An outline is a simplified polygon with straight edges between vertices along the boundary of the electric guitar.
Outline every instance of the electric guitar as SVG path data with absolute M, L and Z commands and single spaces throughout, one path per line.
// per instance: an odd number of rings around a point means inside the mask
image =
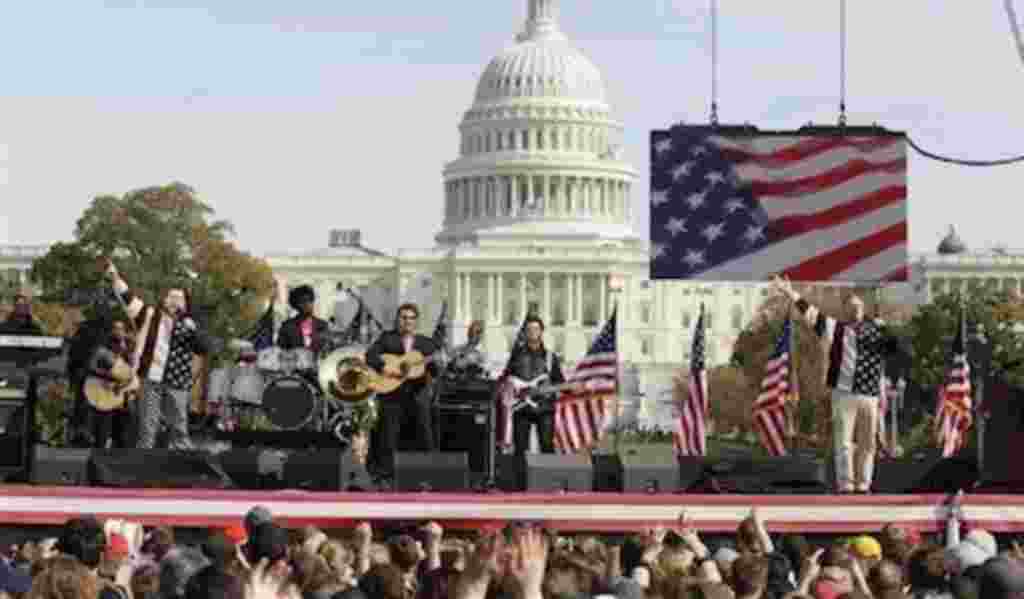
M 417 351 L 412 351 L 402 355 L 390 354 L 382 354 L 381 358 L 385 365 L 369 383 L 370 387 L 379 394 L 388 394 L 398 389 L 404 382 L 422 379 L 427 374 L 427 366 L 433 362 L 437 353 L 427 357 Z M 403 363 L 408 368 L 404 376 L 400 374 Z
M 140 388 L 140 383 L 132 367 L 120 356 L 114 358 L 109 378 L 91 375 L 86 378 L 83 385 L 83 393 L 88 403 L 100 412 L 107 412 L 123 407 L 130 396 L 137 392 Z
M 510 376 L 508 380 L 512 386 L 514 400 L 509 408 L 512 413 L 527 407 L 538 408 L 541 402 L 537 401 L 540 397 L 558 393 L 564 390 L 578 389 L 579 383 L 574 382 L 555 385 L 549 384 L 549 375 L 545 373 L 540 375 L 529 381 L 525 381 L 517 377 Z

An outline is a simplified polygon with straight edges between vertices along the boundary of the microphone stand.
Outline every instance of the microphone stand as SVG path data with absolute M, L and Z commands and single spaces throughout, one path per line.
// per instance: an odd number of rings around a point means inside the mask
M 380 321 L 376 317 L 368 307 L 362 297 L 350 287 L 344 287 L 341 289 L 354 298 L 355 298 L 358 303 L 359 309 L 358 313 L 362 313 L 362 318 L 367 321 L 378 326 L 380 331 L 384 331 L 385 329 Z M 362 344 L 366 344 L 370 341 L 365 338 L 360 340 Z M 360 332 L 362 336 L 363 323 L 361 321 L 360 326 Z

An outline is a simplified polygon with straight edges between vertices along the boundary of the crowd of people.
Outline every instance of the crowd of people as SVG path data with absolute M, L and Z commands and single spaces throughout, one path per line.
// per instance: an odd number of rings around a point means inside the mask
M 277 524 L 268 509 L 256 506 L 235 526 L 211 531 L 197 546 L 176 542 L 174 530 L 159 527 L 143 533 L 141 527 L 108 526 L 89 516 L 68 520 L 58 538 L 29 540 L 0 560 L 0 598 L 59 599 L 487 599 L 689 599 L 693 598 L 780 599 L 1019 599 L 1024 597 L 1024 549 L 1013 540 L 1001 547 L 992 533 L 974 528 L 961 537 L 962 521 L 954 509 L 942 539 L 933 539 L 898 525 L 888 525 L 875 534 L 832 540 L 819 547 L 797 534 L 772 535 L 755 509 L 730 538 L 712 542 L 693 527 L 683 512 L 676 526 L 628 536 L 571 536 L 525 522 L 481 530 L 470 536 L 447 534 L 435 521 L 384 537 L 364 522 L 334 538 L 313 527 L 289 530 Z

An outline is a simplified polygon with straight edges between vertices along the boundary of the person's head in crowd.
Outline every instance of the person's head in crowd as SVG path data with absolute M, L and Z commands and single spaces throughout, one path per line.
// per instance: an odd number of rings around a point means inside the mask
M 466 565 L 467 555 L 466 549 L 464 545 L 460 543 L 442 549 L 440 557 L 441 559 L 442 569 L 450 571 L 460 572 L 464 570 Z
M 866 573 L 867 579 L 867 583 L 875 595 L 881 595 L 889 591 L 894 591 L 901 592 L 905 585 L 905 578 L 902 566 L 895 562 L 883 559 L 879 562 Z
M 366 595 L 367 599 L 408 599 L 405 576 L 401 569 L 392 564 L 378 564 L 371 567 L 359 580 L 359 589 Z
M 247 599 L 246 590 L 244 580 L 239 576 L 226 572 L 215 566 L 211 565 L 203 568 L 189 579 L 185 590 L 184 599 Z
M 300 550 L 291 558 L 292 572 L 291 580 L 304 596 L 308 596 L 330 590 L 341 590 L 341 584 L 327 564 L 325 559 L 319 555 L 304 550 Z
M 236 546 L 240 546 L 245 544 L 248 538 L 248 534 L 244 526 L 240 525 L 233 525 L 224 529 L 222 534 L 226 539 Z
M 411 535 L 404 534 L 391 538 L 388 543 L 390 554 L 390 563 L 394 565 L 404 572 L 407 573 L 414 571 L 422 560 L 426 557 L 422 543 L 414 539 Z
M 158 599 L 160 586 L 160 566 L 154 563 L 144 563 L 135 568 L 132 574 L 130 586 L 132 594 L 132 599 Z
M 753 517 L 749 517 L 740 522 L 737 531 L 737 549 L 740 554 L 749 554 L 760 555 L 765 553 L 765 549 L 762 544 L 759 529 L 756 522 Z
M 1017 560 L 1008 559 L 1000 556 L 991 559 L 984 564 L 978 584 L 979 596 L 985 599 L 1021 599 L 1024 595 L 1024 565 Z
M 174 599 L 184 597 L 188 581 L 198 572 L 210 564 L 199 549 L 185 546 L 179 546 L 169 551 L 160 562 L 160 592 L 162 599 Z
M 916 590 L 944 590 L 947 586 L 946 558 L 945 551 L 941 548 L 927 545 L 918 548 L 912 553 L 907 562 L 906 571 L 908 584 Z
M 73 556 L 69 555 L 62 555 L 47 560 L 33 580 L 31 589 L 26 596 L 27 599 L 97 599 L 99 592 L 99 581 L 90 568 Z
M 269 522 L 257 526 L 251 533 L 245 548 L 245 556 L 250 565 L 254 566 L 262 560 L 267 560 L 269 569 L 274 570 L 281 578 L 285 575 L 288 567 L 289 549 L 289 541 L 288 532 L 275 524 Z
M 61 553 L 75 558 L 89 569 L 95 571 L 99 566 L 106 548 L 106 538 L 103 528 L 93 516 L 70 519 L 64 526 L 57 545 L 57 550 Z
M 130 549 L 127 539 L 121 534 L 115 533 L 109 536 L 101 562 L 98 568 L 98 573 L 101 577 L 112 581 L 116 579 L 118 571 L 130 557 Z
M 750 553 L 742 555 L 734 561 L 732 566 L 733 576 L 733 587 L 738 598 L 758 596 L 764 592 L 767 586 L 769 573 L 769 561 L 762 555 Z
M 243 525 L 248 537 L 252 537 L 254 529 L 262 525 L 272 523 L 273 519 L 272 513 L 266 508 L 262 506 L 255 506 L 247 513 L 243 521 Z
M 204 541 L 201 547 L 202 552 L 212 566 L 224 571 L 237 574 L 240 570 L 238 560 L 238 545 L 221 532 L 215 532 Z
M 778 552 L 775 552 L 765 555 L 768 562 L 768 573 L 766 587 L 766 595 L 781 597 L 795 590 L 794 577 L 794 568 L 791 564 L 789 559 L 784 553 Z
M 169 527 L 157 527 L 150 532 L 145 538 L 141 550 L 143 554 L 150 555 L 156 561 L 160 561 L 175 545 L 175 538 L 173 530 Z
M 350 585 L 354 582 L 355 572 L 355 555 L 351 549 L 344 544 L 334 540 L 330 540 L 320 546 L 319 555 L 323 557 L 327 565 L 338 578 L 341 583 L 346 585 Z
M 715 562 L 723 581 L 731 584 L 732 580 L 732 569 L 734 561 L 739 557 L 738 552 L 731 547 L 725 546 L 719 548 L 712 554 L 712 558 Z
M 805 561 L 813 552 L 807 540 L 803 535 L 795 534 L 784 534 L 779 539 L 777 550 L 781 553 L 785 554 L 794 568 L 799 569 Z
M 986 557 L 986 559 L 994 557 L 998 554 L 998 545 L 994 536 L 988 531 L 981 529 L 971 529 L 961 542 L 965 543 L 969 543 L 980 549 Z
M 868 535 L 862 535 L 851 539 L 848 547 L 852 557 L 858 560 L 861 566 L 863 572 L 867 572 L 876 564 L 881 560 L 883 556 L 881 544 L 874 538 Z

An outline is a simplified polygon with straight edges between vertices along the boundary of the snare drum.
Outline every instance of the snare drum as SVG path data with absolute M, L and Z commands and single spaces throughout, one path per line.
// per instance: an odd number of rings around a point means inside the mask
M 270 423 L 281 430 L 299 430 L 309 424 L 315 414 L 318 403 L 318 394 L 310 383 L 300 376 L 290 375 L 276 378 L 270 381 L 263 390 L 262 397 L 262 409 Z
M 280 353 L 279 361 L 282 372 L 289 374 L 299 372 L 308 372 L 316 369 L 316 363 L 313 352 L 305 348 L 295 348 L 297 349 L 282 350 Z
M 278 347 L 272 347 L 259 351 L 257 357 L 257 367 L 260 371 L 269 372 L 281 372 L 281 366 L 280 357 L 281 351 Z
M 222 404 L 226 402 L 230 393 L 231 379 L 230 368 L 218 368 L 211 371 L 208 382 L 207 392 L 208 401 L 213 404 Z

